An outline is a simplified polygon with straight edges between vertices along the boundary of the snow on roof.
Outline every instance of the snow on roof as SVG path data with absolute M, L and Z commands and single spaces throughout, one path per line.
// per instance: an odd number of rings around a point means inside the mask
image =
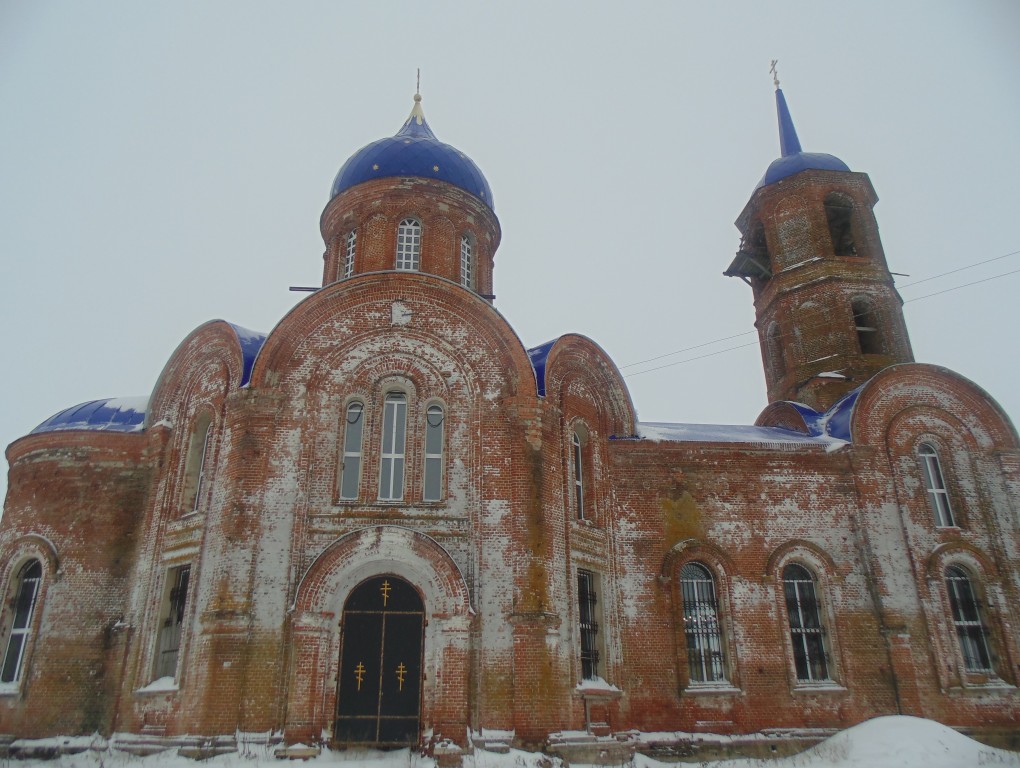
M 74 430 L 131 432 L 142 432 L 145 413 L 148 402 L 148 396 L 113 398 L 85 402 L 57 413 L 32 430 L 31 435 L 55 431 Z
M 638 438 L 659 442 L 698 442 L 731 443 L 818 445 L 828 446 L 832 438 L 808 435 L 798 432 L 777 427 L 767 427 L 736 425 L 680 424 L 653 422 L 640 422 L 638 426 Z

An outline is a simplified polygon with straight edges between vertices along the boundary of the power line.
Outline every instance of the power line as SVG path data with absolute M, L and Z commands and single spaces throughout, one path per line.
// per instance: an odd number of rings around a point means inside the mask
M 675 355 L 680 354 L 756 333 L 755 331 L 746 331 L 664 353 L 639 361 L 619 366 L 620 371 Z M 1020 250 L 1016 250 L 1009 253 L 963 266 L 952 270 L 898 286 L 897 289 L 903 289 L 1010 257 L 1020 255 Z M 953 287 L 939 292 L 906 300 L 903 303 L 919 300 L 996 278 L 988 279 Z M 751 345 L 740 345 L 726 350 L 689 359 L 693 361 L 725 352 Z M 634 373 L 628 375 L 636 375 L 670 366 L 660 366 L 649 370 Z M 1016 273 L 1013 271 L 995 277 L 1001 277 Z M 674 364 L 679 364 L 689 360 L 683 360 Z
M 918 280 L 911 283 L 907 283 L 897 288 L 905 288 L 913 286 L 949 275 L 1006 258 L 1020 254 L 1020 249 L 1012 252 L 996 257 L 978 262 L 939 274 Z
M 631 377 L 664 369 L 749 347 L 759 345 L 759 340 L 720 350 L 627 374 Z M 619 367 L 628 368 L 708 346 L 755 333 L 757 331 L 747 331 L 662 354 L 640 361 Z M 1019 269 L 979 280 L 950 287 L 940 291 L 904 300 L 904 304 L 921 300 L 1020 273 Z M 1019 254 L 1020 250 L 969 265 L 902 286 L 904 288 L 932 280 Z M 801 327 L 810 329 L 823 323 L 802 325 Z M 789 338 L 792 334 L 786 333 L 781 335 L 780 339 Z M 818 310 L 824 315 L 824 310 Z
M 983 283 L 1013 274 L 1020 273 L 1020 269 L 1015 270 L 972 282 L 951 287 L 943 290 L 913 298 L 903 301 L 907 303 L 943 294 L 967 287 Z

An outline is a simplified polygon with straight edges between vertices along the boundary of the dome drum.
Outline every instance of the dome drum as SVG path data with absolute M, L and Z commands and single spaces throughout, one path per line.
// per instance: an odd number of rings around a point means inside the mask
M 404 220 L 412 219 L 420 225 L 420 261 L 416 271 L 437 275 L 462 284 L 462 238 L 468 238 L 472 268 L 468 287 L 484 297 L 491 297 L 493 290 L 493 259 L 501 237 L 499 222 L 494 213 L 476 197 L 446 183 L 415 177 L 394 177 L 369 181 L 344 191 L 327 205 L 320 222 L 323 239 L 326 244 L 323 285 L 357 274 L 395 269 L 399 227 Z M 356 241 L 353 260 L 349 273 L 344 270 L 351 233 Z

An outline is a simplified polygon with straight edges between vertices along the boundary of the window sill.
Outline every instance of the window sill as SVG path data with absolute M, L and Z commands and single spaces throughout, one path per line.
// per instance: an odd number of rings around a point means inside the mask
M 792 688 L 793 694 L 812 694 L 817 693 L 840 694 L 848 692 L 847 688 L 833 681 L 820 681 L 816 682 L 806 681 L 798 681 Z
M 13 682 L 9 683 L 0 683 L 0 697 L 11 696 L 15 696 L 20 694 L 21 690 L 20 682 Z
M 151 682 L 147 685 L 134 691 L 136 695 L 176 694 L 179 689 L 177 682 L 171 677 L 162 677 Z
M 735 687 L 728 681 L 714 683 L 691 683 L 684 689 L 683 694 L 688 695 L 702 696 L 711 695 L 736 695 L 742 693 L 741 689 Z
M 583 681 L 576 686 L 575 691 L 578 695 L 585 699 L 594 699 L 609 700 L 621 698 L 623 694 L 622 690 L 600 678 Z
M 951 695 L 962 696 L 974 696 L 1004 694 L 1014 695 L 1019 691 L 1015 686 L 1001 679 L 996 678 L 992 679 L 975 681 L 964 681 L 962 686 L 952 686 L 948 691 Z

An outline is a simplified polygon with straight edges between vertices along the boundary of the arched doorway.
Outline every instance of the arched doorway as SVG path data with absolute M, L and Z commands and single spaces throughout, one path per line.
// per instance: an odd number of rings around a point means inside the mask
M 422 679 L 422 657 L 424 622 L 424 605 L 416 588 L 393 574 L 368 579 L 353 590 L 344 606 L 341 629 L 342 640 L 334 737 L 338 744 L 415 745 L 419 740 Z

